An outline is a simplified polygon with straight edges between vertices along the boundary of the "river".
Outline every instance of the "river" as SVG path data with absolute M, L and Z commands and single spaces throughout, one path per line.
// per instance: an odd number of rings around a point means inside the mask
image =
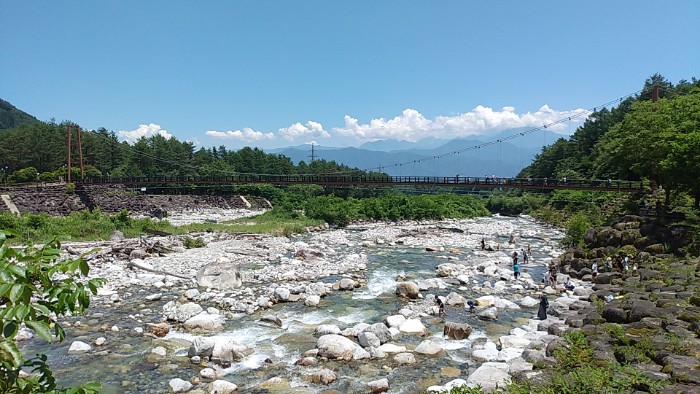
M 295 365 L 305 351 L 315 348 L 318 335 L 313 331 L 321 324 L 333 324 L 342 329 L 362 323 L 386 322 L 386 318 L 419 301 L 409 301 L 396 296 L 396 278 L 402 276 L 411 281 L 436 280 L 436 265 L 451 262 L 459 262 L 474 266 L 486 258 L 499 260 L 504 269 L 509 269 L 509 254 L 514 250 L 520 251 L 531 245 L 530 263 L 521 265 L 524 276 L 539 282 L 549 262 L 561 253 L 558 243 L 563 235 L 558 229 L 542 225 L 527 217 L 495 217 L 411 224 L 412 232 L 404 230 L 400 239 L 392 235 L 401 225 L 381 224 L 354 225 L 346 229 L 307 234 L 296 238 L 295 242 L 323 242 L 328 233 L 341 232 L 345 240 L 332 246 L 337 255 L 362 254 L 367 260 L 363 285 L 353 291 L 335 291 L 322 298 L 318 307 L 306 307 L 303 302 L 277 303 L 273 308 L 249 314 L 238 314 L 226 320 L 226 328 L 218 336 L 232 336 L 236 341 L 253 349 L 253 354 L 223 370 L 222 379 L 235 383 L 239 392 L 252 393 L 279 392 L 317 393 L 329 390 L 346 393 L 367 393 L 366 382 L 384 378 L 388 379 L 391 393 L 421 393 L 432 385 L 442 384 L 457 377 L 465 379 L 480 365 L 471 356 L 473 350 L 529 323 L 537 308 L 500 309 L 496 322 L 481 320 L 460 306 L 447 306 L 447 317 L 423 314 L 420 319 L 429 331 L 427 337 L 403 335 L 393 342 L 410 350 L 427 338 L 445 350 L 438 358 L 417 355 L 418 363 L 411 366 L 397 365 L 391 357 L 353 361 L 321 361 L 315 366 Z M 135 334 L 134 327 L 144 327 L 146 322 L 162 320 L 162 305 L 180 298 L 187 286 L 161 287 L 162 299 L 150 303 L 143 298 L 155 291 L 149 286 L 134 285 L 120 291 L 122 300 L 111 304 L 104 299 L 97 300 L 85 315 L 66 319 L 66 339 L 63 343 L 48 345 L 34 338 L 23 343 L 24 354 L 46 353 L 59 385 L 70 385 L 91 380 L 101 381 L 107 393 L 167 393 L 169 379 L 195 380 L 195 388 L 205 389 L 207 380 L 199 378 L 199 372 L 206 364 L 193 364 L 187 356 L 191 334 L 174 328 L 164 339 Z M 498 277 L 487 277 L 476 271 L 467 284 L 443 278 L 441 286 L 420 291 L 425 300 L 432 294 L 443 296 L 455 292 L 469 300 L 489 294 L 513 301 L 528 295 L 538 298 L 534 290 L 511 288 L 496 293 L 486 288 L 498 282 Z M 468 339 L 454 340 L 443 338 L 442 331 L 445 320 L 469 323 L 474 329 Z M 310 383 L 308 374 L 322 367 L 334 370 L 338 379 L 328 385 Z M 68 348 L 76 339 L 91 344 L 99 337 L 105 337 L 106 343 L 83 354 L 68 354 Z M 260 318 L 271 313 L 280 318 L 283 327 L 261 322 Z M 499 250 L 492 252 L 481 251 L 478 244 L 482 238 Z M 164 357 L 151 352 L 158 345 L 168 350 Z M 341 275 L 331 275 L 321 280 L 328 283 L 336 282 Z M 431 229 L 426 235 L 414 230 L 422 228 Z M 426 251 L 426 246 L 435 247 L 436 251 Z M 509 243 L 510 234 L 515 236 L 514 243 Z M 270 378 L 279 378 L 273 385 Z

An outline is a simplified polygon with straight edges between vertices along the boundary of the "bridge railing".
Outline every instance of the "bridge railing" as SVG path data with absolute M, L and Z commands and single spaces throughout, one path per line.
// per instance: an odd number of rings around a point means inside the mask
M 528 178 L 477 177 L 461 176 L 446 177 L 434 176 L 387 176 L 365 175 L 305 174 L 238 174 L 223 176 L 170 176 L 118 178 L 112 177 L 90 178 L 86 179 L 81 183 L 90 184 L 129 184 L 133 185 L 160 184 L 193 184 L 212 183 L 216 184 L 261 183 L 281 184 L 294 183 L 341 184 L 434 185 L 444 186 L 521 188 L 528 189 L 582 189 L 615 190 L 641 190 L 646 186 L 643 181 L 607 180 Z

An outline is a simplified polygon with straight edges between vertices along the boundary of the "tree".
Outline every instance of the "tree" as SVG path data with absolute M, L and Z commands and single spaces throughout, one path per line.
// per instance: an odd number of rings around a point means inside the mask
M 24 358 L 13 340 L 22 325 L 35 331 L 38 336 L 48 342 L 52 342 L 52 333 L 61 342 L 66 334 L 56 320 L 57 316 L 82 313 L 90 304 L 90 293 L 95 294 L 104 283 L 104 279 L 92 279 L 85 281 L 89 271 L 88 263 L 82 258 L 75 260 L 60 260 L 60 245 L 55 239 L 38 248 L 31 245 L 25 249 L 9 247 L 5 242 L 8 234 L 0 230 L 0 313 L 0 393 L 72 393 L 83 394 L 100 392 L 102 386 L 98 383 L 92 381 L 78 388 L 59 389 L 46 362 L 46 355 L 41 355 L 28 359 Z M 28 377 L 24 377 L 19 373 L 23 369 L 31 369 L 33 373 Z

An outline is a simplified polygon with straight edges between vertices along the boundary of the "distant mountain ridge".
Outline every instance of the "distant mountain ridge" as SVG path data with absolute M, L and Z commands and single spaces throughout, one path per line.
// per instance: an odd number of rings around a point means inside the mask
M 12 128 L 18 125 L 39 122 L 39 120 L 33 116 L 25 112 L 18 109 L 13 105 L 7 101 L 0 99 L 0 130 Z
M 314 147 L 314 158 L 340 163 L 365 170 L 380 171 L 393 176 L 462 176 L 481 177 L 486 176 L 513 177 L 531 162 L 544 146 L 566 136 L 545 130 L 526 133 L 533 128 L 523 128 L 506 130 L 496 135 L 441 140 L 431 137 L 415 142 L 396 140 L 385 140 L 366 143 L 358 147 L 337 148 L 318 146 Z M 307 163 L 311 161 L 311 145 L 303 145 L 294 147 L 273 149 L 271 153 L 279 154 L 289 157 L 295 164 L 303 161 Z

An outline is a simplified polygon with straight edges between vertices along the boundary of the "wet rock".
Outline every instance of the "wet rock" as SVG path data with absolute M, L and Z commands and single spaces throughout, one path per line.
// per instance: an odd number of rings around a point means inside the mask
M 419 299 L 420 292 L 417 284 L 413 282 L 397 282 L 396 287 L 396 294 L 403 297 L 411 299 Z
M 70 347 L 68 351 L 68 354 L 80 354 L 89 352 L 91 350 L 91 346 L 88 344 L 84 342 L 80 341 L 76 341 L 72 342 Z
M 262 316 L 260 319 L 261 322 L 265 322 L 273 324 L 278 327 L 282 327 L 283 323 L 281 319 L 278 316 L 270 314 L 269 314 Z
M 208 333 L 223 330 L 224 318 L 218 314 L 210 314 L 206 312 L 203 312 L 186 320 L 183 325 L 186 331 L 191 332 L 201 332 Z
M 427 328 L 423 324 L 420 319 L 416 318 L 407 319 L 400 327 L 399 325 L 399 329 L 402 333 L 419 335 L 424 336 L 428 334 Z
M 368 352 L 363 349 L 360 345 L 345 337 L 333 334 L 328 334 L 320 337 L 317 341 L 318 355 L 329 359 L 352 360 L 357 360 L 371 357 Z
M 398 327 L 406 321 L 406 317 L 402 315 L 394 315 L 387 317 L 387 325 L 390 327 Z
M 342 290 L 354 290 L 355 287 L 358 287 L 356 282 L 352 279 L 348 278 L 342 278 L 339 282 L 339 289 Z
M 341 333 L 341 330 L 335 325 L 327 324 L 323 324 L 316 327 L 315 332 L 316 334 L 321 335 L 333 334 L 336 335 Z
M 364 329 L 365 332 L 369 332 L 375 335 L 379 339 L 382 344 L 388 342 L 392 339 L 392 335 L 389 329 L 385 324 L 381 323 L 376 323 L 371 325 Z
M 320 301 L 320 296 L 316 295 L 308 295 L 304 301 L 304 305 L 311 307 L 315 307 L 319 305 Z
M 384 379 L 374 380 L 376 381 L 367 382 L 368 390 L 369 388 L 370 393 L 374 394 L 381 393 L 388 391 L 390 387 L 389 388 L 389 383 L 387 378 L 382 378 Z
M 279 302 L 285 302 L 290 301 L 290 297 L 291 293 L 290 290 L 285 287 L 279 286 L 274 290 L 274 296 L 277 300 Z
M 444 351 L 442 347 L 430 340 L 423 340 L 415 349 L 415 353 L 423 354 L 429 356 L 436 356 L 440 354 Z
M 230 366 L 232 362 L 244 358 L 253 353 L 253 350 L 244 345 L 238 343 L 230 337 L 223 337 L 221 338 L 216 338 L 212 352 L 211 358 L 212 362 L 216 363 L 225 367 Z
M 237 385 L 231 382 L 223 380 L 217 380 L 210 383 L 207 388 L 208 393 L 213 394 L 229 394 L 233 393 L 238 390 Z
M 472 327 L 466 323 L 460 323 L 449 321 L 445 323 L 443 331 L 443 335 L 451 339 L 460 340 L 468 338 L 472 331 Z
M 162 323 L 148 323 L 146 324 L 147 328 L 147 331 L 156 336 L 157 337 L 163 337 L 168 334 L 169 330 L 169 324 L 164 322 L 160 322 Z
M 315 372 L 310 375 L 310 380 L 314 383 L 327 385 L 333 382 L 337 379 L 335 372 L 326 368 L 324 368 Z
M 462 296 L 454 292 L 451 292 L 447 297 L 445 303 L 450 306 L 465 306 L 467 302 L 467 300 Z
M 381 342 L 377 336 L 371 332 L 366 331 L 358 334 L 358 341 L 361 346 L 365 347 L 372 347 L 376 348 L 380 346 Z
M 183 393 L 188 391 L 192 389 L 193 384 L 189 382 L 179 378 L 171 379 L 168 384 L 170 393 Z
M 477 317 L 482 320 L 493 321 L 499 320 L 498 319 L 498 309 L 495 307 L 491 307 L 477 312 Z

